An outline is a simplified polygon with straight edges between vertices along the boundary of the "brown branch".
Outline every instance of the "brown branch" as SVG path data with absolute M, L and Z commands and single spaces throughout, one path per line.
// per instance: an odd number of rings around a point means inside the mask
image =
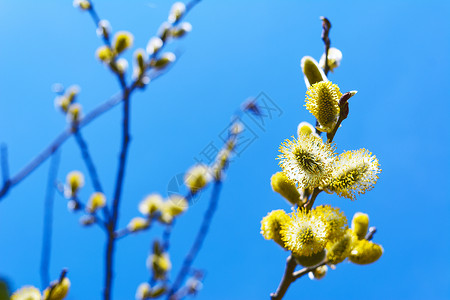
M 295 279 L 293 275 L 293 273 L 295 270 L 297 263 L 296 263 L 294 258 L 290 255 L 287 259 L 286 266 L 284 274 L 276 291 L 276 292 L 271 294 L 271 300 L 279 300 L 283 298 L 286 292 L 290 285 Z
M 310 199 L 304 206 L 305 207 L 307 211 L 311 210 L 318 195 L 322 190 L 318 188 L 315 188 L 313 191 L 313 192 Z
M 329 38 L 329 32 L 331 28 L 331 24 L 329 20 L 325 17 L 324 18 L 323 16 L 319 18 L 322 20 L 322 28 L 323 28 L 321 37 L 323 42 L 324 42 L 325 52 L 325 64 L 324 71 L 325 75 L 328 75 L 329 70 L 328 61 L 328 53 L 330 46 L 331 42 Z

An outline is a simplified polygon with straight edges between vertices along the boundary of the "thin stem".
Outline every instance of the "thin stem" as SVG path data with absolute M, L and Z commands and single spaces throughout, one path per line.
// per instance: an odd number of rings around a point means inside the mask
M 372 240 L 374 235 L 377 231 L 376 227 L 372 226 L 374 227 L 370 227 L 368 232 L 366 236 L 365 235 L 365 239 L 369 241 Z
M 318 189 L 320 188 L 315 188 L 313 191 L 313 192 L 310 199 L 306 204 L 305 207 L 307 211 L 311 210 L 318 195 L 322 190 Z
M 78 144 L 82 154 L 82 156 L 87 168 L 95 191 L 104 193 L 103 192 L 103 188 L 102 188 L 98 174 L 92 158 L 89 152 L 89 150 L 87 144 L 82 136 L 80 131 L 76 130 L 74 134 L 75 139 Z
M 327 264 L 328 262 L 326 259 L 319 264 L 311 267 L 306 267 L 300 270 L 295 272 L 296 265 L 295 259 L 290 255 L 287 260 L 285 271 L 284 275 L 275 293 L 271 294 L 271 300 L 281 300 L 284 296 L 290 285 L 294 282 L 299 278 L 317 269 L 317 268 Z
M 184 259 L 182 266 L 176 277 L 176 278 L 168 294 L 167 299 L 173 299 L 173 295 L 177 292 L 181 285 L 184 281 L 188 273 L 193 262 L 200 250 L 208 232 L 210 225 L 212 219 L 216 210 L 221 189 L 222 185 L 222 181 L 216 180 L 214 183 L 208 207 L 205 213 L 201 226 L 193 243 L 190 250 Z
M 6 183 L 9 179 L 9 170 L 8 157 L 8 153 L 6 144 L 2 144 L 0 147 L 1 154 L 1 165 L 2 179 L 3 183 Z
M 325 260 L 323 262 L 315 266 L 309 267 L 307 267 L 293 273 L 293 275 L 294 281 L 299 278 L 309 273 L 310 272 L 312 272 L 317 269 L 317 268 L 327 264 L 328 262 L 329 261 Z
M 119 159 L 119 164 L 113 201 L 112 208 L 112 215 L 108 224 L 108 231 L 106 251 L 106 262 L 104 294 L 104 299 L 107 300 L 111 299 L 112 282 L 113 272 L 113 260 L 115 241 L 115 233 L 119 212 L 119 207 L 122 191 L 125 173 L 128 149 L 130 138 L 129 126 L 130 120 L 130 99 L 129 90 L 125 88 L 123 96 L 124 101 L 123 110 L 122 140 L 122 144 Z
M 294 273 L 297 264 L 292 256 L 289 256 L 287 259 L 286 266 L 284 274 L 276 291 L 276 292 L 271 294 L 271 300 L 279 300 L 283 298 L 288 289 L 290 285 L 295 279 L 293 276 L 293 271 Z
M 162 235 L 162 245 L 164 252 L 168 252 L 170 247 L 170 239 L 172 232 L 173 227 L 175 222 L 175 219 L 173 219 L 171 223 L 166 225 Z
M 44 206 L 44 218 L 42 242 L 41 255 L 40 271 L 41 281 L 41 285 L 44 290 L 49 285 L 50 281 L 50 274 L 49 269 L 51 253 L 52 230 L 53 216 L 53 209 L 54 197 L 55 189 L 54 184 L 56 180 L 59 164 L 60 155 L 57 151 L 52 157 L 48 175 L 47 185 Z
M 77 127 L 74 135 L 82 154 L 82 156 L 87 168 L 95 191 L 99 192 L 104 193 L 95 165 L 89 151 L 87 144 L 84 139 L 79 129 Z M 108 207 L 105 205 L 102 210 L 106 220 L 109 220 L 109 214 Z
M 328 53 L 330 46 L 331 42 L 329 38 L 329 32 L 331 28 L 331 24 L 329 20 L 327 18 L 323 17 L 321 17 L 322 23 L 322 28 L 323 28 L 322 32 L 322 36 L 321 36 L 324 43 L 325 53 L 325 62 L 324 71 L 325 75 L 328 75 L 329 69 L 330 71 L 328 64 Z

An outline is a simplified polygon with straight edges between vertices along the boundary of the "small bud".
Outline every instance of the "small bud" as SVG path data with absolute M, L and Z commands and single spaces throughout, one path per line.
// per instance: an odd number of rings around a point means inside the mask
M 162 197 L 158 194 L 150 194 L 139 203 L 139 207 L 138 208 L 139 210 L 143 215 L 150 216 L 154 215 L 157 211 L 161 210 L 161 209 L 163 205 L 163 201 Z
M 148 58 L 146 52 L 142 49 L 137 49 L 134 53 L 135 61 L 135 65 L 133 75 L 134 73 L 135 78 L 137 78 L 143 74 L 146 70 L 146 62 Z
M 185 4 L 181 2 L 177 2 L 173 4 L 171 10 L 169 14 L 168 20 L 170 23 L 174 23 L 180 20 L 185 12 L 186 8 Z
M 151 298 L 152 294 L 151 291 L 151 287 L 146 281 L 145 283 L 141 283 L 138 287 L 137 291 L 136 292 L 136 300 L 143 300 Z
M 163 207 L 163 211 L 169 214 L 174 217 L 177 216 L 187 210 L 188 206 L 188 202 L 187 201 L 184 197 L 179 195 L 173 194 L 164 203 Z
M 316 279 L 317 280 L 323 279 L 326 274 L 328 270 L 328 267 L 325 265 L 318 267 L 313 271 L 308 273 L 308 277 L 312 280 Z
M 192 193 L 195 193 L 202 189 L 210 182 L 212 178 L 211 176 L 211 172 L 210 168 L 206 165 L 202 164 L 199 164 L 192 167 L 188 170 L 184 176 L 184 182 L 186 186 L 190 189 Z
M 170 36 L 170 30 L 172 27 L 171 23 L 165 22 L 164 23 L 163 22 L 158 30 L 158 33 L 159 37 L 162 42 L 166 41 Z
M 304 135 L 314 134 L 315 136 L 315 128 L 310 123 L 306 122 L 302 122 L 298 125 L 297 130 L 297 135 L 299 136 L 303 134 Z
M 127 70 L 129 65 L 127 60 L 125 58 L 121 58 L 117 60 L 115 64 L 115 68 L 113 68 L 113 70 L 119 72 L 117 73 L 124 74 Z
M 165 52 L 167 53 L 162 54 L 161 58 L 154 60 L 151 61 L 151 66 L 157 69 L 162 69 L 166 67 L 171 63 L 175 61 L 176 57 L 174 53 L 170 52 Z
M 328 260 L 330 264 L 336 264 L 340 263 L 346 259 L 349 255 L 351 250 L 353 241 L 353 237 L 351 231 L 352 230 L 347 230 L 343 237 L 339 240 L 338 241 L 333 243 L 329 242 L 327 245 L 327 260 Z
M 187 22 L 184 22 L 172 29 L 170 35 L 175 38 L 180 38 L 184 36 L 193 29 L 191 24 Z
M 349 256 L 349 260 L 354 263 L 362 265 L 368 264 L 372 263 L 376 261 L 380 258 L 384 251 L 382 246 L 367 240 L 363 239 L 356 242 L 351 251 Z
M 75 8 L 79 8 L 83 10 L 89 10 L 91 7 L 91 5 L 89 1 L 85 0 L 75 0 L 73 1 L 73 5 Z
M 92 215 L 83 215 L 80 219 L 79 221 L 82 226 L 89 226 L 95 223 L 96 220 L 94 216 Z
M 282 247 L 284 248 L 285 243 L 283 242 L 281 234 L 282 226 L 286 224 L 290 221 L 290 217 L 286 214 L 284 210 L 275 210 L 268 213 L 261 221 L 261 233 L 265 239 L 269 240 L 272 239 Z
M 70 280 L 66 277 L 64 277 L 61 282 L 57 281 L 52 282 L 49 287 L 46 288 L 43 293 L 43 300 L 63 300 L 66 296 L 70 288 Z M 50 291 L 52 288 L 53 287 L 51 294 L 50 295 Z
M 67 93 L 66 92 L 66 96 L 68 99 L 69 103 L 73 103 L 75 101 L 75 97 L 79 94 L 80 90 L 80 87 L 77 85 L 73 85 L 69 87 Z
M 104 207 L 106 204 L 106 198 L 104 194 L 100 192 L 94 192 L 90 197 L 86 206 L 86 211 L 89 213 L 93 213 L 98 209 Z
M 154 272 L 155 278 L 160 279 L 164 279 L 166 275 L 167 272 L 170 271 L 171 267 L 172 267 L 170 259 L 168 254 L 167 253 L 163 253 L 159 255 L 152 254 L 150 255 L 149 256 L 147 260 L 147 267 Z
M 320 263 L 325 259 L 326 255 L 326 250 L 324 249 L 320 252 L 316 253 L 309 256 L 300 256 L 293 254 L 292 254 L 295 259 L 297 263 L 305 267 L 309 267 L 314 266 Z
M 70 105 L 69 99 L 64 95 L 60 96 L 56 96 L 54 104 L 55 104 L 55 108 L 60 109 L 62 112 L 67 113 L 68 109 Z
M 150 224 L 150 222 L 146 219 L 140 217 L 136 217 L 132 219 L 127 226 L 127 229 L 131 232 L 135 232 L 143 230 L 148 228 Z
M 278 193 L 282 196 L 292 204 L 299 204 L 300 202 L 300 195 L 294 183 L 288 179 L 286 175 L 282 172 L 278 172 L 271 176 L 271 185 L 273 190 Z
M 74 103 L 69 106 L 67 114 L 67 120 L 69 123 L 76 124 L 81 120 L 82 114 L 82 106 L 78 103 Z
M 186 287 L 188 288 L 188 294 L 192 295 L 196 295 L 203 287 L 203 283 L 198 279 L 194 276 L 194 277 L 189 278 L 186 283 Z
M 124 31 L 120 31 L 115 34 L 113 43 L 114 47 L 114 51 L 118 54 L 122 53 L 124 51 L 132 46 L 134 38 L 132 34 L 130 32 Z
M 234 121 L 229 132 L 233 135 L 237 135 L 243 132 L 245 128 L 243 124 L 241 122 L 237 121 Z M 231 148 L 230 150 L 232 150 Z
M 339 49 L 332 47 L 328 49 L 328 58 L 327 58 L 329 70 L 334 73 L 334 69 L 338 67 L 339 66 L 342 59 L 342 53 Z M 320 59 L 319 64 L 319 66 L 323 69 L 325 69 L 325 52 Z
M 12 294 L 10 299 L 13 300 L 40 300 L 42 299 L 41 294 L 39 290 L 33 286 L 24 286 Z M 5 299 L 9 299 L 8 295 Z
M 84 177 L 82 173 L 78 171 L 71 171 L 66 177 L 66 185 L 68 189 L 70 192 L 70 196 L 73 197 L 77 193 L 80 188 L 84 186 Z
M 68 201 L 67 206 L 68 210 L 72 212 L 76 211 L 80 209 L 80 203 L 79 205 L 78 201 L 72 199 Z M 65 191 L 65 197 L 68 197 L 67 193 Z
M 107 39 L 108 39 L 112 30 L 110 23 L 106 20 L 103 20 L 99 21 L 97 29 L 96 28 L 96 33 L 98 37 L 103 37 Z
M 96 52 L 96 56 L 101 62 L 106 63 L 110 63 L 112 60 L 114 56 L 114 54 L 112 50 L 107 46 L 102 46 L 98 48 Z
M 216 180 L 221 180 L 222 177 L 223 179 L 223 171 L 226 166 L 228 163 L 231 156 L 231 152 L 234 147 L 234 142 L 230 139 L 227 143 L 227 149 L 223 149 L 218 152 L 220 153 L 218 153 L 215 161 L 211 168 L 212 172 L 213 175 Z
M 162 295 L 167 291 L 167 287 L 165 286 L 159 286 L 155 287 L 152 291 L 151 296 L 153 298 L 157 298 Z
M 319 66 L 316 60 L 313 58 L 309 56 L 304 56 L 301 61 L 301 65 L 302 71 L 304 75 L 304 80 L 307 88 L 308 88 L 315 83 L 322 81 L 328 81 L 328 80 L 323 70 Z
M 149 41 L 147 45 L 146 50 L 147 54 L 151 55 L 159 51 L 159 50 L 163 45 L 164 44 L 161 38 L 157 37 L 152 37 Z
M 247 111 L 257 116 L 261 116 L 262 115 L 261 110 L 259 107 L 255 98 L 251 98 L 249 99 L 243 103 L 242 108 L 243 111 L 247 112 Z
M 360 212 L 358 212 L 354 214 L 352 221 L 352 225 L 351 227 L 354 232 L 358 238 L 359 240 L 364 239 L 367 232 L 369 223 L 369 219 L 368 215 Z

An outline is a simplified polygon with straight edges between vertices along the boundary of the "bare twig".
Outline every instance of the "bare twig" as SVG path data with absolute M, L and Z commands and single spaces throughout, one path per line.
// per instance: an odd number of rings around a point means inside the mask
M 329 32 L 331 28 L 331 24 L 329 20 L 325 17 L 324 18 L 323 16 L 319 18 L 322 20 L 322 28 L 323 28 L 321 37 L 324 43 L 325 51 L 325 64 L 324 71 L 325 75 L 328 75 L 329 70 L 328 61 L 328 53 L 330 46 L 331 42 L 329 36 Z
M 328 262 L 326 259 L 319 264 L 311 267 L 306 267 L 298 271 L 295 271 L 296 264 L 295 259 L 291 256 L 289 256 L 286 265 L 285 272 L 281 281 L 275 293 L 271 294 L 271 300 L 281 300 L 284 296 L 287 290 L 291 284 L 299 278 L 317 269 L 317 268 L 327 264 Z
M 101 185 L 99 177 L 95 166 L 89 151 L 87 144 L 82 136 L 80 131 L 76 130 L 74 134 L 75 139 L 77 142 L 81 151 L 83 159 L 85 163 L 87 168 L 94 188 L 97 192 L 102 192 L 103 194 L 103 189 Z
M 99 192 L 104 193 L 95 165 L 89 151 L 87 144 L 84 139 L 79 129 L 76 127 L 74 135 L 82 154 L 82 156 L 87 168 L 95 191 Z M 109 221 L 109 214 L 108 207 L 105 205 L 102 209 L 105 219 Z
M 372 240 L 374 235 L 377 231 L 376 227 L 372 226 L 373 227 L 370 227 L 368 232 L 366 236 L 365 235 L 365 239 L 369 241 Z
M 9 172 L 8 155 L 7 146 L 6 144 L 2 144 L 0 147 L 1 157 L 0 156 L 1 161 L 1 165 L 2 179 L 3 184 L 4 184 L 9 181 Z
M 204 241 L 209 229 L 210 225 L 212 219 L 216 209 L 222 185 L 222 181 L 216 180 L 213 185 L 213 189 L 211 195 L 208 207 L 203 219 L 200 229 L 197 234 L 196 238 L 184 260 L 181 268 L 177 275 L 175 280 L 168 294 L 167 299 L 173 299 L 173 295 L 177 292 L 183 282 L 189 271 L 191 266 L 199 251 Z
M 307 211 L 311 210 L 318 195 L 322 190 L 318 188 L 315 188 L 313 191 L 313 192 L 310 199 L 305 205 L 304 207 L 305 207 Z
M 49 269 L 51 253 L 52 230 L 53 214 L 53 206 L 55 189 L 54 185 L 57 177 L 60 156 L 59 151 L 52 155 L 52 157 L 48 177 L 44 206 L 44 220 L 42 241 L 41 256 L 40 272 L 41 278 L 41 285 L 43 289 L 49 285 L 50 281 L 50 276 Z
M 295 279 L 293 276 L 293 271 L 294 273 L 297 264 L 294 258 L 290 255 L 287 259 L 285 271 L 280 283 L 276 291 L 276 292 L 271 294 L 271 300 L 279 300 L 283 298 L 286 292 L 290 285 Z

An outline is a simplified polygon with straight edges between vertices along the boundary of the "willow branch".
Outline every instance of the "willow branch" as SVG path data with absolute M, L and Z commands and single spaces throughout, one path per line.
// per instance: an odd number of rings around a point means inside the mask
M 122 141 L 121 150 L 119 158 L 119 163 L 112 207 L 112 214 L 108 224 L 108 232 L 106 252 L 106 262 L 104 294 L 104 299 L 109 300 L 111 297 L 113 266 L 113 256 L 115 241 L 115 233 L 119 212 L 119 208 L 125 173 L 125 169 L 127 160 L 128 148 L 130 140 L 129 123 L 130 125 L 130 96 L 128 88 L 123 91 L 124 97 L 123 113 L 122 134 Z
M 93 187 L 94 187 L 95 191 L 99 192 L 104 193 L 95 165 L 91 156 L 86 142 L 81 134 L 80 130 L 77 128 L 74 134 L 77 143 L 81 151 L 83 159 L 88 170 L 89 175 L 91 179 Z M 109 218 L 109 214 L 108 207 L 105 205 L 102 210 L 105 218 L 107 221 Z
M 53 210 L 55 187 L 54 185 L 56 180 L 59 164 L 60 156 L 58 152 L 51 156 L 52 157 L 50 166 L 49 170 L 44 206 L 44 211 L 43 234 L 42 239 L 41 258 L 40 269 L 41 285 L 43 289 L 49 286 L 50 280 L 50 276 L 49 269 L 51 253 L 52 230 L 53 216 Z
M 216 180 L 213 185 L 213 189 L 211 195 L 208 208 L 205 213 L 201 226 L 193 243 L 190 250 L 184 259 L 181 269 L 178 273 L 170 291 L 169 291 L 167 299 L 173 299 L 173 295 L 177 292 L 179 288 L 184 281 L 190 269 L 192 264 L 200 250 L 208 232 L 210 225 L 212 219 L 216 210 L 221 189 L 222 185 L 222 180 Z
M 328 75 L 329 69 L 330 71 L 328 64 L 328 53 L 330 46 L 331 42 L 329 36 L 329 32 L 331 28 L 331 24 L 329 20 L 325 17 L 321 16 L 323 17 L 320 17 L 322 21 L 322 28 L 323 28 L 321 37 L 323 42 L 324 42 L 325 54 L 325 62 L 324 71 L 325 75 Z
M 295 271 L 296 265 L 295 259 L 290 255 L 287 260 L 285 271 L 284 275 L 275 293 L 271 294 L 271 300 L 281 300 L 284 296 L 286 292 L 290 285 L 298 279 L 311 272 L 315 271 L 317 268 L 327 264 L 328 262 L 326 259 L 319 264 L 311 267 L 306 267 L 298 271 Z
M 318 195 L 322 190 L 318 188 L 315 188 L 313 191 L 313 192 L 310 199 L 306 204 L 305 207 L 307 211 L 311 210 Z
M 372 226 L 373 227 L 370 227 L 368 232 L 366 236 L 365 235 L 365 239 L 369 241 L 372 240 L 374 235 L 377 231 L 376 227 Z
M 293 271 L 294 273 L 297 264 L 292 256 L 289 256 L 287 259 L 286 266 L 284 274 L 276 291 L 276 292 L 271 294 L 271 300 L 279 300 L 283 298 L 290 285 L 295 279 L 293 276 Z
M 87 144 L 82 136 L 80 131 L 76 130 L 74 134 L 75 139 L 77 143 L 78 144 L 82 154 L 82 157 L 85 163 L 87 168 L 95 191 L 103 193 L 103 189 L 101 185 L 97 170 L 94 163 L 89 151 Z
M 3 184 L 7 182 L 9 179 L 9 170 L 8 157 L 8 153 L 6 144 L 2 144 L 0 147 L 0 152 L 2 178 Z

